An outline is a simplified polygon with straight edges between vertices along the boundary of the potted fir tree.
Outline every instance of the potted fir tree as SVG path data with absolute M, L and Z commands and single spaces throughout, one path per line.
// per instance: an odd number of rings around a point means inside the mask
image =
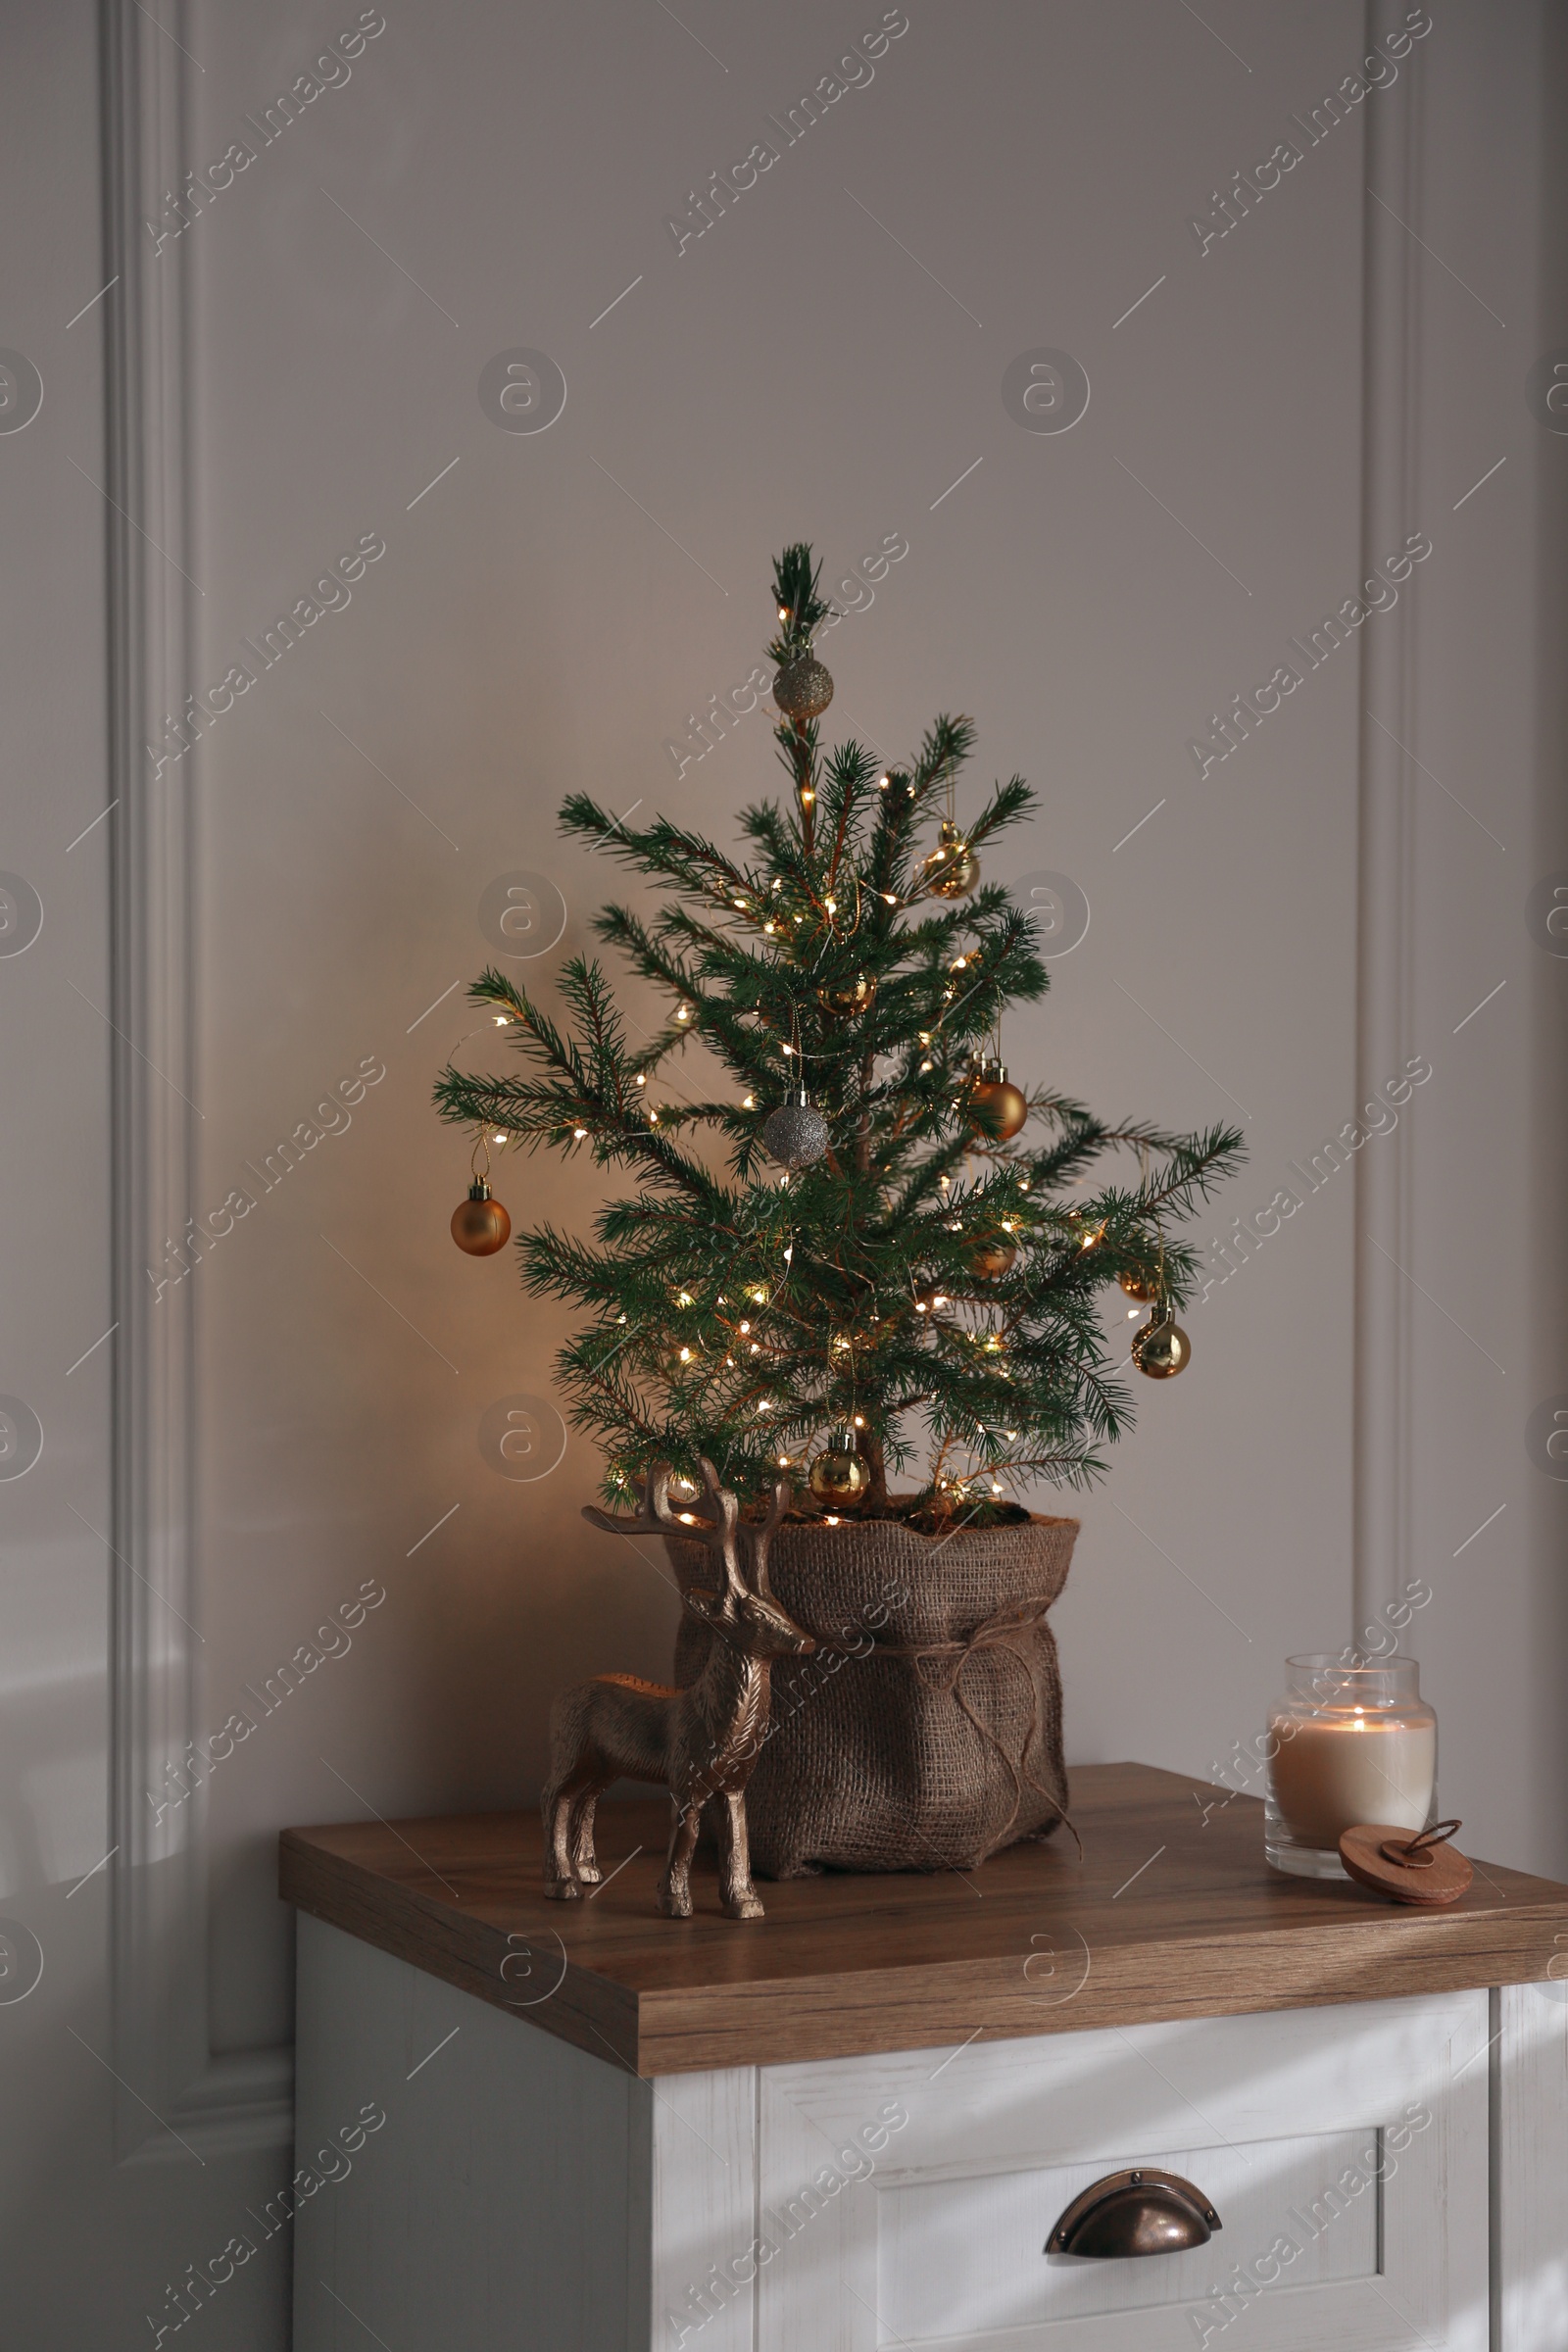
M 748 1791 L 754 1862 L 771 1877 L 820 1866 L 925 1868 L 973 1862 L 1009 1839 L 1050 1830 L 1065 1810 L 1056 1650 L 1045 1615 L 1065 1579 L 1076 1521 L 1031 1515 L 1015 1497 L 1036 1484 L 1085 1485 L 1130 1418 L 1100 1298 L 1107 1285 L 1150 1306 L 1131 1359 L 1153 1378 L 1181 1370 L 1189 1349 L 1175 1318 L 1195 1266 L 1169 1230 L 1241 1156 L 1236 1130 L 1173 1138 L 1143 1124 L 1108 1124 L 1048 1088 L 1018 1089 L 995 1054 L 1004 1009 L 1047 990 L 1028 916 L 979 867 L 989 843 L 1031 812 L 1035 795 L 1015 776 L 960 826 L 954 788 L 974 737 L 967 718 L 939 717 L 907 767 L 885 767 L 853 741 L 825 754 L 816 724 L 834 690 L 812 642 L 828 612 L 806 545 L 775 564 L 777 737 L 794 794 L 745 810 L 739 856 L 662 818 L 635 830 L 579 793 L 564 802 L 562 824 L 659 884 L 658 911 L 607 906 L 595 926 L 668 1007 L 655 1033 L 628 1032 L 601 964 L 575 956 L 561 968 L 564 1026 L 494 969 L 469 994 L 504 1023 L 524 1066 L 506 1078 L 444 1070 L 434 1096 L 442 1118 L 630 1173 L 637 1189 L 601 1209 L 590 1241 L 545 1225 L 517 1236 L 523 1285 L 586 1310 L 558 1363 L 572 1421 L 600 1443 L 612 1503 L 664 1461 L 693 1501 L 703 1456 L 755 1514 L 782 1475 L 796 1484 L 793 1508 L 770 1542 L 772 1591 L 818 1643 L 812 1657 L 775 1665 L 772 1718 Z M 500 1248 L 505 1220 L 478 1199 L 453 1224 L 466 1248 Z M 1089 1189 L 1092 1164 L 1111 1147 L 1132 1153 L 1127 1183 Z M 684 1618 L 676 1681 L 693 1681 L 710 1634 Z M 670 1542 L 683 1588 L 698 1571 L 698 1546 Z

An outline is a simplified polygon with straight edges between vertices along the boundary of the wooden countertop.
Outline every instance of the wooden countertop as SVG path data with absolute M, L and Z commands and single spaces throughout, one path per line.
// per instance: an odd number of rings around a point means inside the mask
M 1081 1862 L 1067 1837 L 1007 1849 L 972 1874 L 843 1876 L 759 1884 L 768 1916 L 751 1924 L 722 1918 L 711 1863 L 693 1872 L 694 1917 L 668 1922 L 654 1910 L 669 1820 L 664 1800 L 600 1803 L 597 1847 L 606 1878 L 592 1898 L 567 1904 L 543 1897 L 537 1814 L 483 1815 L 287 1830 L 280 1840 L 282 1898 L 539 2028 L 643 2076 L 814 2059 L 1171 2019 L 1293 2008 L 1543 1979 L 1568 1930 L 1568 1886 L 1477 1862 L 1474 1886 L 1454 1908 L 1431 1915 L 1397 1907 L 1346 1883 L 1286 1879 L 1264 1863 L 1261 1803 L 1140 1764 L 1082 1766 L 1071 1775 L 1071 1809 L 1085 1847 Z

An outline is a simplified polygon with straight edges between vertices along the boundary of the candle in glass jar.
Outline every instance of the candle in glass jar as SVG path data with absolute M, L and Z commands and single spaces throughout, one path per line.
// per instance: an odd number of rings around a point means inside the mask
M 1436 1730 L 1432 1722 L 1380 1720 L 1377 1714 L 1354 1709 L 1313 1720 L 1277 1716 L 1271 1721 L 1272 1772 L 1275 1801 L 1291 1838 L 1308 1847 L 1335 1848 L 1343 1830 L 1360 1824 L 1382 1824 L 1414 1832 L 1426 1827 L 1432 1799 L 1436 1758 Z
M 1420 1695 L 1417 1663 L 1397 1656 L 1372 1660 L 1352 1650 L 1336 1655 L 1320 1653 L 1287 1659 L 1288 1695 L 1270 1711 L 1264 1830 L 1265 1855 L 1271 1866 L 1296 1876 L 1344 1878 L 1337 1842 L 1344 1830 L 1363 1823 L 1418 1832 L 1430 1821 L 1436 1791 L 1437 1717 Z

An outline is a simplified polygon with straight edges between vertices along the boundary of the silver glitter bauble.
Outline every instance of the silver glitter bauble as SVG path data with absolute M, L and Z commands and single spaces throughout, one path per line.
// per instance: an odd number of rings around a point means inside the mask
M 772 689 L 775 704 L 788 717 L 800 723 L 808 722 L 824 711 L 833 698 L 834 682 L 826 667 L 811 655 L 807 654 L 775 673 Z
M 825 1153 L 828 1144 L 828 1124 L 804 1088 L 797 1089 L 762 1122 L 762 1141 L 772 1158 L 787 1168 L 802 1168 L 813 1163 Z

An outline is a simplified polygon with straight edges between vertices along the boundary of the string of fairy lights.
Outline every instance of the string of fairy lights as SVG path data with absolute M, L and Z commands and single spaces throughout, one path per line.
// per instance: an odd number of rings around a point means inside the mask
M 762 1425 L 777 1415 L 782 1438 L 772 1457 L 780 1473 L 804 1477 L 814 1502 L 829 1519 L 858 1511 L 872 1486 L 865 1416 L 858 1393 L 859 1359 L 895 1324 L 1005 1388 L 1013 1382 L 1007 1316 L 988 1313 L 984 1294 L 1012 1274 L 1021 1250 L 1088 1252 L 1104 1239 L 1075 1208 L 1031 1202 L 1029 1167 L 1006 1151 L 1031 1117 L 1031 1102 L 1009 1076 L 995 1034 L 989 1053 L 968 1053 L 951 1082 L 965 1132 L 956 1197 L 952 1169 L 936 1180 L 945 1233 L 965 1238 L 961 1258 L 969 1287 L 962 1298 L 910 1274 L 906 1301 L 873 1300 L 875 1310 L 822 1343 L 832 1405 L 821 1441 L 801 1447 L 786 1432 L 807 1414 L 768 1392 L 769 1365 L 788 1356 L 804 1323 L 799 1305 L 784 1303 L 795 1244 L 770 1212 L 760 1225 L 781 1251 L 782 1276 L 709 1290 L 675 1287 L 668 1330 L 638 1332 L 664 1382 L 680 1398 L 697 1383 L 724 1382 L 729 1415 L 745 1407 Z M 777 1198 L 835 1149 L 832 1121 L 811 1093 L 799 1014 L 808 997 L 837 1039 L 831 1051 L 857 1055 L 880 993 L 876 972 L 856 966 L 852 949 L 872 902 L 884 917 L 930 900 L 954 906 L 980 889 L 981 856 L 957 818 L 953 764 L 934 781 L 946 803 L 935 847 L 914 864 L 903 889 L 871 889 L 860 871 L 809 880 L 819 795 L 815 723 L 833 700 L 834 681 L 813 650 L 814 581 L 808 599 L 778 606 L 773 699 L 783 718 L 777 735 L 793 776 L 802 859 L 795 874 L 752 875 L 713 853 L 701 891 L 725 927 L 750 933 L 778 966 L 798 972 L 786 1036 L 777 1036 L 781 1098 L 763 1110 L 754 1086 L 739 1102 L 777 1175 L 761 1190 Z M 529 1136 L 564 1149 L 670 1145 L 688 1119 L 714 1116 L 715 1106 L 652 1101 L 650 1081 L 668 1045 L 704 1029 L 701 990 L 677 996 L 666 1038 L 657 1038 L 611 1110 L 602 1098 L 562 1106 L 555 1126 Z M 1116 1276 L 1124 1295 L 1150 1317 L 1130 1339 L 1130 1361 L 1148 1378 L 1166 1380 L 1186 1368 L 1192 1349 L 1169 1301 L 1162 1226 L 1151 1264 Z M 490 1190 L 491 1147 L 504 1153 L 514 1130 L 486 1123 L 475 1127 L 469 1190 L 450 1219 L 454 1243 L 475 1258 L 496 1255 L 512 1237 L 510 1213 Z M 971 1468 L 949 1463 L 950 1444 L 941 1445 L 932 1486 L 951 1500 L 1003 1492 L 1014 1430 L 1003 1402 Z M 919 1079 L 947 1069 L 942 1028 L 989 978 L 985 940 L 947 964 L 933 1026 L 916 1031 Z M 498 1027 L 539 1035 L 539 1015 L 497 976 L 491 1018 Z M 875 779 L 886 809 L 901 810 L 919 797 L 909 772 L 892 765 Z M 976 1221 L 969 1207 L 971 1152 L 990 1169 L 982 1185 L 1004 1185 Z M 612 1322 L 624 1346 L 634 1327 L 622 1310 Z M 827 975 L 813 979 L 829 949 Z

